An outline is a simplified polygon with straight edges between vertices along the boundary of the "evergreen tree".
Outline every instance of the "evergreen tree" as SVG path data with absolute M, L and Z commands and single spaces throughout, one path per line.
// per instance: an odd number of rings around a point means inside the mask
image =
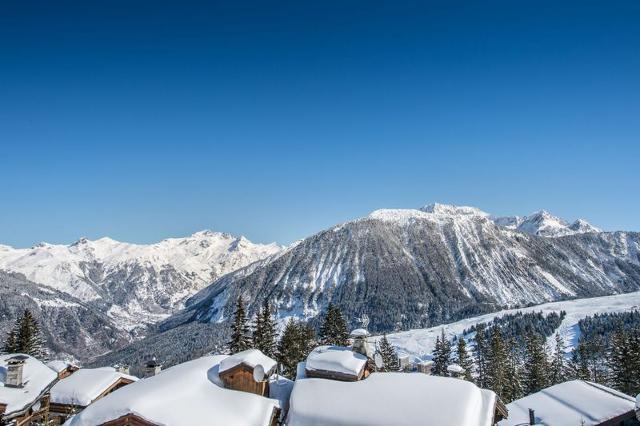
M 488 347 L 486 339 L 486 328 L 485 324 L 479 324 L 476 329 L 474 353 L 475 354 L 477 369 L 477 385 L 485 389 L 488 385 L 487 376 L 487 357 Z
M 297 336 L 296 341 L 299 353 L 299 362 L 305 360 L 309 354 L 314 348 L 316 345 L 316 334 L 314 328 L 307 322 L 297 323 Z
M 456 361 L 458 365 L 464 369 L 464 373 L 462 374 L 461 378 L 468 381 L 473 381 L 472 372 L 473 367 L 473 363 L 467 351 L 465 337 L 461 337 L 457 343 L 457 354 Z
M 435 349 L 433 355 L 434 366 L 432 371 L 434 375 L 443 376 L 448 376 L 447 368 L 450 364 L 451 352 L 451 345 L 446 337 L 443 329 L 441 330 L 441 336 L 436 339 Z
M 565 358 L 565 345 L 562 339 L 557 332 L 555 335 L 555 345 L 554 350 L 553 357 L 550 364 L 549 379 L 549 384 L 552 385 L 562 383 L 567 380 L 567 368 Z
M 253 336 L 253 346 L 261 351 L 266 355 L 273 358 L 276 353 L 276 323 L 272 315 L 270 306 L 267 300 L 265 300 L 263 306 L 257 315 L 256 322 L 256 327 Z
M 523 397 L 524 396 L 524 392 L 522 380 L 522 354 L 515 336 L 513 336 L 506 342 L 506 347 L 507 359 L 505 369 L 505 375 L 507 379 L 504 391 L 503 400 L 506 404 Z
M 634 383 L 637 379 L 633 376 L 634 372 L 634 363 L 632 357 L 632 352 L 630 342 L 630 336 L 621 328 L 614 332 L 611 340 L 611 344 L 607 359 L 610 374 L 609 379 L 610 386 L 619 391 L 631 395 L 635 388 Z
M 44 342 L 38 323 L 29 310 L 26 308 L 23 314 L 15 323 L 13 328 L 9 332 L 6 340 L 2 349 L 2 353 L 21 353 L 29 355 L 42 360 L 46 360 L 47 354 Z
M 17 334 L 15 329 L 11 329 L 8 334 L 1 353 L 6 354 L 18 353 L 17 338 Z
M 309 323 L 298 323 L 291 318 L 287 323 L 279 341 L 277 347 L 277 359 L 283 368 L 283 374 L 291 379 L 295 379 L 298 363 L 306 359 L 306 358 L 313 348 L 315 344 L 315 332 Z
M 548 364 L 543 337 L 529 330 L 525 336 L 525 382 L 524 380 L 526 394 L 531 394 L 539 391 L 548 386 Z
M 348 346 L 349 342 L 349 335 L 346 322 L 342 313 L 338 307 L 330 303 L 327 310 L 323 324 L 320 331 L 320 340 L 322 345 Z
M 36 320 L 28 309 L 25 309 L 23 316 L 20 322 L 20 330 L 18 336 L 18 340 L 20 347 L 20 352 L 27 354 L 39 359 L 45 359 L 46 355 L 43 338 L 38 324 Z
M 232 329 L 231 340 L 228 345 L 230 353 L 233 354 L 252 348 L 251 329 L 247 319 L 244 303 L 241 296 L 238 296 L 236 304 L 236 310 L 234 314 L 234 321 L 232 325 Z
M 591 375 L 588 362 L 587 348 L 583 341 L 579 341 L 578 346 L 573 350 L 572 357 L 570 364 L 570 369 L 572 378 L 580 380 L 591 380 Z
M 506 375 L 507 359 L 507 354 L 505 344 L 499 326 L 493 326 L 491 334 L 490 348 L 487 355 L 487 375 L 488 387 L 501 397 L 504 397 L 508 379 Z
M 380 351 L 382 358 L 383 362 L 383 366 L 382 371 L 392 372 L 396 372 L 400 370 L 400 366 L 399 359 L 395 348 L 390 344 L 385 333 L 380 341 Z

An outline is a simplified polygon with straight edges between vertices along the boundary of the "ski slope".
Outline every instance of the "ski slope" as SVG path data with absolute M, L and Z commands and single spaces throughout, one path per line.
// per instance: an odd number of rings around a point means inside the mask
M 559 332 L 569 351 L 577 344 L 579 337 L 578 321 L 588 316 L 605 313 L 620 312 L 640 309 L 640 292 L 636 292 L 609 296 L 547 303 L 525 308 L 505 310 L 462 320 L 453 323 L 425 329 L 416 329 L 387 335 L 388 340 L 397 350 L 400 355 L 409 355 L 412 361 L 428 359 L 435 346 L 436 337 L 440 336 L 443 328 L 447 337 L 451 339 L 455 336 L 461 336 L 464 330 L 479 323 L 488 322 L 497 317 L 518 312 L 543 312 L 545 315 L 552 312 L 566 311 L 567 314 L 557 331 Z M 382 336 L 376 336 L 371 339 L 376 342 Z

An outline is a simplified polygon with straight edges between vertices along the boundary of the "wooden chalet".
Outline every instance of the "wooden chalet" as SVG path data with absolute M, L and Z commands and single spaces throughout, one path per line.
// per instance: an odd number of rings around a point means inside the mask
M 256 349 L 250 349 L 245 351 L 232 355 L 221 362 L 220 367 L 219 376 L 223 383 L 225 388 L 252 393 L 262 396 L 269 396 L 269 377 L 275 372 L 277 364 L 276 361 L 266 356 L 260 351 Z M 256 376 L 256 369 L 260 370 L 259 377 Z
M 158 374 L 125 386 L 118 390 L 107 395 L 92 403 L 79 413 L 68 420 L 69 426 L 149 426 L 163 425 L 180 426 L 213 425 L 256 426 L 275 426 L 279 421 L 281 403 L 279 399 L 266 398 L 251 392 L 239 392 L 226 387 L 219 371 L 226 372 L 230 376 L 243 369 L 234 369 L 238 364 L 238 356 L 222 366 L 224 360 L 232 357 L 219 355 L 204 357 L 171 367 Z M 241 359 L 249 365 L 263 358 L 249 354 Z M 255 364 L 254 368 L 259 366 L 267 372 L 273 369 L 269 365 Z M 245 383 L 234 380 L 229 383 Z
M 49 412 L 49 402 L 48 391 L 57 380 L 57 373 L 38 360 L 30 356 L 21 354 L 0 355 L 0 380 L 3 386 L 0 387 L 0 425 L 10 424 L 17 426 L 24 426 L 47 421 Z
M 369 376 L 371 365 L 370 360 L 363 354 L 352 351 L 351 348 L 336 346 L 321 346 L 314 349 L 307 358 L 305 365 L 305 376 L 311 378 L 322 378 L 331 380 L 346 381 L 359 381 Z
M 79 367 L 69 362 L 60 360 L 55 360 L 53 361 L 47 362 L 47 366 L 53 370 L 58 374 L 58 380 L 61 380 L 69 376 L 75 372 L 79 369 Z
M 49 411 L 51 419 L 54 420 L 54 424 L 62 424 L 71 416 L 80 412 L 90 404 L 106 396 L 119 389 L 136 381 L 136 377 L 130 376 L 109 368 L 99 368 L 97 369 L 81 369 L 71 376 L 61 380 L 52 387 L 50 391 L 50 398 Z

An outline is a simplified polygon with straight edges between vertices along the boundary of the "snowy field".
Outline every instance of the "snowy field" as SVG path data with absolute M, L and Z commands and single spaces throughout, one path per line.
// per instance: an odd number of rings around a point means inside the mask
M 412 360 L 422 360 L 429 357 L 434 348 L 436 337 L 440 335 L 443 328 L 447 337 L 451 339 L 455 336 L 461 336 L 464 330 L 479 323 L 488 322 L 497 317 L 518 312 L 543 312 L 545 315 L 552 312 L 566 311 L 567 315 L 557 330 L 567 345 L 567 351 L 571 350 L 577 342 L 579 337 L 578 321 L 588 316 L 600 313 L 620 312 L 640 309 L 640 292 L 568 301 L 553 302 L 525 308 L 505 310 L 466 319 L 453 323 L 425 329 L 418 329 L 386 335 L 390 342 L 397 350 L 400 355 L 409 355 Z M 372 340 L 378 340 L 382 336 L 374 336 Z

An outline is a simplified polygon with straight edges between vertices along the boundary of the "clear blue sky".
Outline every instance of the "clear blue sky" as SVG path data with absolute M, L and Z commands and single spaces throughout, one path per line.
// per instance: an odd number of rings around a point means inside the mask
M 640 1 L 366 1 L 278 2 L 44 1 L 2 1 L 0 12 L 0 242 L 24 248 L 40 241 L 69 243 L 82 236 L 149 242 L 206 228 L 240 234 L 260 242 L 288 242 L 383 207 L 416 207 L 433 201 L 473 205 L 495 214 L 525 214 L 543 208 L 571 220 L 580 216 L 605 229 L 640 230 Z

